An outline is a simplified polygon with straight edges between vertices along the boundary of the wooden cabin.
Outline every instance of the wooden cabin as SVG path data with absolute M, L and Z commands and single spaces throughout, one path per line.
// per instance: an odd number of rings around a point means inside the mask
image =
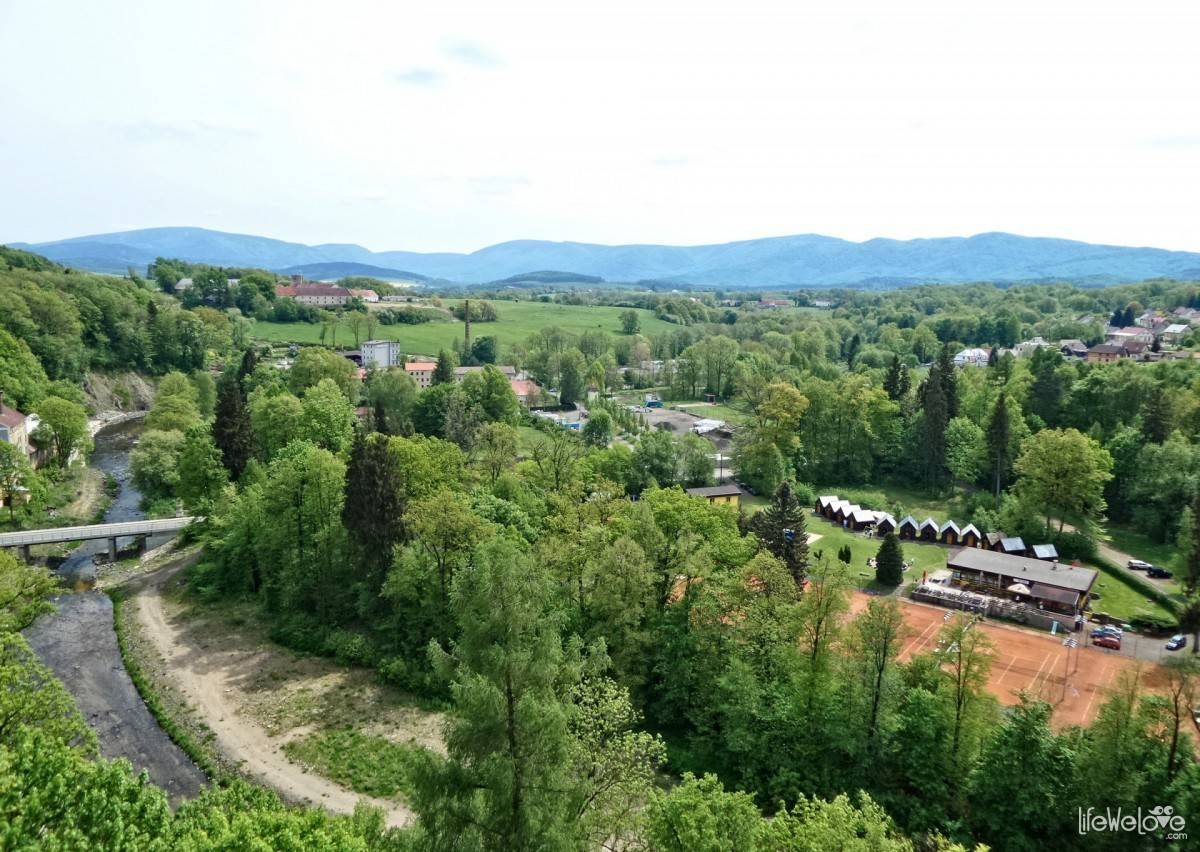
M 848 521 L 852 513 L 862 508 L 847 501 L 842 501 L 838 506 L 834 514 L 833 518 L 837 523 L 841 524 Z
M 832 511 L 832 507 L 840 500 L 836 495 L 829 495 L 819 497 L 815 504 L 814 508 L 817 513 L 823 517 L 829 518 Z
M 870 510 L 858 508 L 849 515 L 848 520 L 848 524 L 849 528 L 855 531 L 863 531 L 874 527 L 878 520 L 878 513 Z
M 939 541 L 943 544 L 955 546 L 959 544 L 961 539 L 961 531 L 954 521 L 948 519 L 942 526 L 939 532 Z
M 927 518 L 919 524 L 918 533 L 918 540 L 934 542 L 938 541 L 939 532 L 939 528 L 936 522 L 931 518 Z
M 1001 532 L 992 532 L 987 534 L 983 541 L 983 545 L 986 549 L 994 551 L 998 549 L 1000 541 L 1004 538 L 1004 534 Z
M 897 534 L 900 539 L 906 539 L 911 540 L 917 538 L 919 527 L 918 523 L 910 514 L 899 522 L 897 529 Z
M 978 548 L 983 540 L 983 537 L 979 530 L 971 523 L 962 528 L 959 538 L 959 543 L 965 547 Z
M 882 536 L 889 533 L 896 534 L 898 524 L 896 520 L 893 516 L 885 514 L 876 524 L 876 531 L 878 535 Z
M 1040 560 L 1054 562 L 1058 562 L 1058 554 L 1055 545 L 1051 544 L 1038 544 L 1031 547 L 1033 558 Z
M 991 546 L 991 550 L 1013 556 L 1025 556 L 1028 550 L 1021 537 L 1001 537 L 995 544 Z

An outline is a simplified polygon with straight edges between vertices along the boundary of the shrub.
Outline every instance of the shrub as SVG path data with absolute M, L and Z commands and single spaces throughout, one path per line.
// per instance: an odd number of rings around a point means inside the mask
M 345 630 L 338 629 L 332 631 L 326 636 L 324 646 L 325 652 L 333 656 L 337 662 L 343 665 L 357 665 L 369 667 L 374 665 L 376 658 L 376 652 L 368 639 L 362 635 Z
M 1130 624 L 1137 630 L 1152 634 L 1162 634 L 1173 632 L 1177 626 L 1177 621 L 1174 617 L 1147 611 L 1141 611 L 1131 617 Z
M 797 481 L 792 483 L 792 489 L 793 493 L 801 505 L 809 508 L 815 504 L 817 496 L 813 486 L 807 483 Z
M 293 613 L 282 617 L 273 624 L 269 634 L 272 641 L 297 651 L 314 654 L 325 654 L 328 629 L 313 616 L 303 613 Z

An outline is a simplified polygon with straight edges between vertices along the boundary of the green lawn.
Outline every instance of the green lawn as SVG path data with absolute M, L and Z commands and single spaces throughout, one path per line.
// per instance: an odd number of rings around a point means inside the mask
M 363 734 L 352 730 L 331 730 L 311 734 L 284 744 L 283 749 L 289 758 L 314 770 L 319 774 L 343 785 L 358 793 L 383 798 L 389 798 L 412 793 L 411 774 L 422 750 L 416 745 L 396 743 L 382 737 Z
M 626 309 L 617 307 L 562 305 L 550 303 L 495 301 L 498 321 L 487 323 L 477 322 L 472 325 L 472 337 L 495 336 L 502 346 L 525 341 L 532 334 L 546 327 L 555 326 L 574 334 L 597 330 L 616 336 L 622 334 L 620 315 Z M 375 335 L 379 338 L 397 340 L 406 354 L 436 355 L 440 349 L 449 349 L 455 340 L 463 340 L 464 328 L 460 321 L 407 325 L 378 325 Z M 252 331 L 257 338 L 268 341 L 316 344 L 320 342 L 320 324 L 256 322 Z M 647 335 L 658 335 L 676 330 L 679 326 L 657 319 L 651 311 L 639 309 L 641 332 Z M 354 340 L 349 324 L 344 321 L 339 324 L 336 344 L 340 347 L 353 347 Z
M 1093 612 L 1103 612 L 1127 622 L 1139 612 L 1149 612 L 1162 616 L 1172 616 L 1166 609 L 1134 588 L 1101 570 L 1096 582 L 1091 605 Z
M 808 530 L 811 535 L 821 535 L 820 539 L 810 545 L 810 552 L 822 551 L 825 557 L 835 559 L 839 548 L 848 544 L 851 549 L 850 577 L 856 585 L 865 587 L 874 580 L 874 572 L 866 564 L 868 558 L 876 556 L 882 539 L 868 537 L 845 529 L 821 518 L 809 515 Z M 903 541 L 902 546 L 904 558 L 913 563 L 913 568 L 905 574 L 905 582 L 914 582 L 920 579 L 922 571 L 931 572 L 945 568 L 946 557 L 953 549 L 941 546 Z
M 1110 525 L 1107 530 L 1111 546 L 1117 550 L 1151 563 L 1173 570 L 1177 552 L 1176 546 L 1172 543 L 1157 542 L 1150 538 L 1131 529 Z
M 736 424 L 745 423 L 751 416 L 745 411 L 727 404 L 713 404 L 702 402 L 669 403 L 670 408 L 686 412 L 702 418 L 720 420 Z

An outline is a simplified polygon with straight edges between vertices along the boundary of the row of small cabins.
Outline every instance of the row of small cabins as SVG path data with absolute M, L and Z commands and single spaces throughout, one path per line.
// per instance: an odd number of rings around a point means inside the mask
M 868 510 L 836 496 L 820 496 L 814 506 L 816 513 L 827 519 L 854 531 L 873 529 L 879 535 L 894 533 L 898 538 L 968 548 L 980 548 L 1015 556 L 1027 556 L 1037 559 L 1053 561 L 1059 557 L 1053 544 L 1043 544 L 1027 547 L 1021 537 L 1007 537 L 1000 533 L 982 534 L 973 523 L 961 527 L 951 519 L 940 525 L 930 517 L 919 522 L 911 514 L 898 521 L 888 512 Z
M 873 528 L 879 534 L 894 533 L 900 538 L 949 545 L 958 548 L 948 553 L 946 561 L 950 587 L 994 598 L 988 606 L 988 613 L 1048 628 L 1053 620 L 1067 630 L 1080 630 L 1084 610 L 1090 605 L 1098 573 L 1095 569 L 1059 563 L 1054 545 L 1036 545 L 1027 549 L 1022 539 L 997 533 L 983 535 L 972 523 L 962 527 L 950 520 L 940 526 L 930 517 L 920 523 L 910 515 L 897 522 L 889 513 L 867 510 L 835 496 L 822 496 L 816 502 L 814 511 L 831 521 L 859 531 Z M 923 583 L 919 591 L 930 588 Z M 936 597 L 934 603 L 945 603 Z

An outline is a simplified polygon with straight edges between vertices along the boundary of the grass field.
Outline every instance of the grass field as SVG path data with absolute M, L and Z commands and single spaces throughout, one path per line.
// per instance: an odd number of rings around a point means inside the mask
M 824 556 L 835 560 L 839 548 L 849 544 L 851 550 L 850 575 L 856 586 L 873 587 L 874 571 L 866 565 L 868 558 L 876 556 L 882 541 L 849 531 L 833 523 L 810 514 L 807 527 L 810 534 L 822 536 L 810 546 L 810 552 L 822 551 Z M 906 583 L 919 580 L 923 571 L 933 571 L 945 568 L 945 560 L 951 549 L 936 545 L 922 544 L 906 541 L 901 543 L 905 560 L 913 563 L 913 567 L 904 577 Z
M 1103 612 L 1127 622 L 1138 613 L 1146 612 L 1161 616 L 1170 616 L 1166 609 L 1153 600 L 1140 593 L 1137 589 L 1102 571 L 1096 581 L 1091 606 L 1094 612 Z
M 747 422 L 750 418 L 750 414 L 743 410 L 727 404 L 720 404 L 700 402 L 684 402 L 682 403 L 670 403 L 668 407 L 695 415 L 702 418 L 720 420 L 730 423 L 739 424 Z
M 391 798 L 411 793 L 411 773 L 415 762 L 421 759 L 422 748 L 411 744 L 394 742 L 382 737 L 364 734 L 353 730 L 329 730 L 311 734 L 285 744 L 282 749 L 288 757 L 341 784 L 358 793 L 383 798 Z
M 622 334 L 620 315 L 626 309 L 617 307 L 564 305 L 536 302 L 499 302 L 494 302 L 499 319 L 495 322 L 483 323 L 477 322 L 472 325 L 472 337 L 493 336 L 504 346 L 525 341 L 532 334 L 544 328 L 555 326 L 574 334 L 599 330 L 614 336 Z M 463 340 L 464 328 L 461 322 L 433 322 L 416 325 L 378 325 L 375 337 L 399 341 L 405 353 L 436 355 L 440 349 L 449 349 L 455 340 Z M 265 341 L 315 344 L 320 342 L 320 324 L 256 322 L 253 331 L 255 336 Z M 679 326 L 657 319 L 651 311 L 639 309 L 641 332 L 647 335 L 658 335 L 676 330 Z M 344 321 L 338 327 L 336 346 L 348 348 L 353 347 L 354 340 L 349 324 Z

